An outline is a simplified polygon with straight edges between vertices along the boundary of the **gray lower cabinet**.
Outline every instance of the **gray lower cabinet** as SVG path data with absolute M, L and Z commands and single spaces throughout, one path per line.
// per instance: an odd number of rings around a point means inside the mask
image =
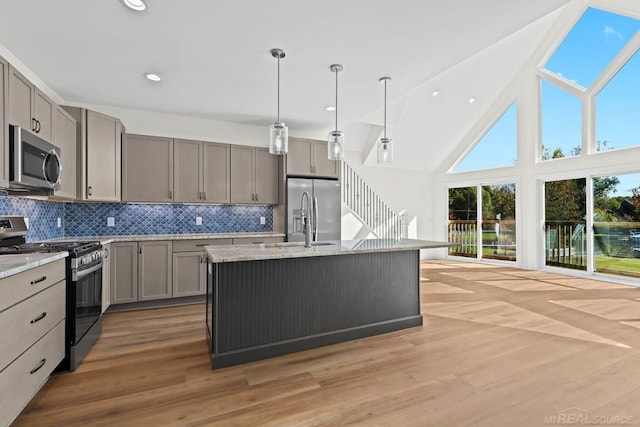
M 129 134 L 125 134 L 123 138 L 122 151 L 122 180 L 123 184 L 122 195 L 123 201 L 150 202 L 173 202 L 173 161 L 174 151 L 173 139 L 169 138 L 148 136 Z
M 102 282 L 102 313 L 104 313 L 109 306 L 111 302 L 111 285 L 110 287 L 111 279 L 111 243 L 103 245 L 103 253 L 104 251 L 103 259 Z
M 116 243 L 111 243 L 110 266 L 111 273 L 110 276 L 110 300 L 111 304 L 117 304 L 134 302 L 138 301 L 138 242 L 118 242 Z
M 110 267 L 111 273 L 111 291 L 110 300 L 111 304 L 118 304 L 157 299 L 172 298 L 172 241 L 144 241 L 142 242 L 123 242 L 111 243 Z
M 203 249 L 205 246 L 226 245 L 232 244 L 232 239 L 207 239 L 177 240 L 173 242 L 173 297 L 180 297 L 198 295 L 204 295 L 206 291 L 206 255 Z
M 138 242 L 138 252 L 139 256 L 138 267 L 138 287 L 139 291 L 138 296 L 139 301 L 169 298 L 172 297 L 172 241 L 145 241 L 143 242 Z
M 65 278 L 65 259 L 60 259 L 5 278 L 0 280 L 0 293 L 3 297 L 0 301 L 0 397 L 0 425 L 9 426 L 47 380 L 60 361 L 64 358 L 65 350 L 66 283 Z
M 198 295 L 202 295 L 205 293 L 206 275 L 206 265 L 204 252 L 183 252 L 179 253 L 173 253 L 173 297 L 180 297 Z

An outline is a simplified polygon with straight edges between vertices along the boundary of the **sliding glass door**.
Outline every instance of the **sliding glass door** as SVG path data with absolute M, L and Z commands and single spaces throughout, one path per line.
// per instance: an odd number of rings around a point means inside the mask
M 586 223 L 586 178 L 545 182 L 544 190 L 545 194 L 545 264 L 559 267 L 586 270 L 587 264 Z
M 455 244 L 448 249 L 450 255 L 484 259 L 492 259 L 516 261 L 516 187 L 514 183 L 505 184 L 449 188 L 449 205 L 448 234 L 449 242 Z

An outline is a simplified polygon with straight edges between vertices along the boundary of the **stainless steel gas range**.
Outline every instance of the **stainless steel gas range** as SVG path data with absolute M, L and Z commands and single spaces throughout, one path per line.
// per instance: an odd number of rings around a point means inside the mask
M 102 329 L 102 268 L 104 252 L 99 241 L 78 241 L 25 243 L 27 228 L 23 216 L 0 216 L 0 227 L 3 231 L 0 235 L 0 254 L 16 254 L 41 253 L 67 251 L 69 255 L 66 259 L 66 329 L 65 358 L 55 371 L 59 372 L 74 371 L 99 337 Z

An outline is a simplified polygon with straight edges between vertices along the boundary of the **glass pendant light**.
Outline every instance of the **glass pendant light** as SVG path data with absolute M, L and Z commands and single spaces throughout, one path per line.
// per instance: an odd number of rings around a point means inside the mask
M 342 160 L 344 157 L 344 136 L 343 132 L 338 130 L 338 123 L 337 119 L 338 115 L 338 73 L 343 70 L 343 66 L 339 64 L 334 64 L 330 66 L 330 70 L 336 74 L 336 91 L 335 114 L 335 130 L 330 132 L 328 136 L 328 160 Z
M 386 120 L 387 114 L 386 110 L 387 104 L 387 83 L 391 81 L 391 77 L 383 77 L 378 80 L 384 84 L 384 128 L 383 137 L 380 139 L 377 150 L 377 164 L 389 165 L 393 164 L 393 148 L 391 143 L 391 139 L 386 137 Z
M 288 129 L 285 123 L 281 122 L 279 117 L 280 97 L 280 59 L 285 58 L 285 52 L 280 49 L 272 49 L 271 53 L 273 57 L 277 58 L 278 62 L 278 79 L 277 102 L 277 120 L 270 126 L 270 130 L 269 153 L 277 155 L 285 155 L 288 151 Z

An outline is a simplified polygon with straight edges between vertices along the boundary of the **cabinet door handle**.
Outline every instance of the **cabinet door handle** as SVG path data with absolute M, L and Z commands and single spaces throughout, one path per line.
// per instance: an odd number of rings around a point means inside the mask
M 30 371 L 30 374 L 33 374 L 40 370 L 46 363 L 46 358 L 43 358 L 35 368 Z
M 36 323 L 38 322 L 46 317 L 47 313 L 48 312 L 43 312 L 41 315 L 34 319 L 29 322 L 32 324 Z
M 36 118 L 36 127 L 37 125 L 36 133 L 39 133 L 41 130 L 41 123 Z
M 168 197 L 169 199 L 173 199 L 173 195 L 171 190 L 169 190 L 168 193 Z
M 198 192 L 198 200 L 202 200 L 202 192 Z
M 88 196 L 91 196 L 92 194 L 92 186 L 88 186 Z
M 32 118 L 32 126 L 31 130 L 34 132 L 35 132 L 37 127 L 36 124 L 36 119 L 34 118 Z
M 142 254 L 142 247 L 140 247 L 139 250 L 139 254 Z
M 200 264 L 204 263 L 203 262 L 203 258 L 204 257 L 200 256 Z
M 105 253 L 104 257 L 105 259 L 109 257 L 109 250 L 108 248 L 104 248 Z
M 258 201 L 259 199 L 257 192 L 255 196 L 255 201 Z
M 43 276 L 30 282 L 31 285 L 34 285 L 42 282 L 46 280 L 47 278 L 47 276 Z
M 201 199 L 206 200 L 207 199 L 206 192 L 201 193 L 203 194 L 203 198 Z

